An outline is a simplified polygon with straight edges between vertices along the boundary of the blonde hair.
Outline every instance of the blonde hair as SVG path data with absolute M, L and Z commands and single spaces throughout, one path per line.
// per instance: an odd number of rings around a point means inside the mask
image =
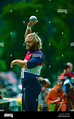
M 33 41 L 38 44 L 36 44 L 37 49 L 42 49 L 42 44 L 41 39 L 34 31 L 33 33 L 29 33 L 26 37 L 28 37 L 32 36 L 32 41 Z

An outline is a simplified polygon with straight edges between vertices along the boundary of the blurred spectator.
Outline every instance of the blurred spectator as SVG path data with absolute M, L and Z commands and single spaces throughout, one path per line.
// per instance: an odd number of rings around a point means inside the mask
M 41 85 L 45 87 L 47 91 L 47 92 L 51 90 L 50 85 L 51 87 L 51 83 L 49 79 L 47 78 L 39 77 L 39 78 Z
M 62 89 L 62 83 L 63 85 L 62 81 L 58 81 L 57 83 L 50 91 L 47 95 L 46 97 L 46 101 L 49 106 L 48 110 L 51 111 L 51 110 L 50 106 L 55 104 L 54 111 L 58 111 L 57 110 L 61 111 L 62 107 L 65 106 L 66 107 L 67 102 L 67 98 L 65 97 L 65 93 Z
M 41 92 L 38 99 L 39 110 L 42 111 L 48 111 L 47 108 L 48 110 L 48 106 L 45 99 L 46 99 L 46 96 L 51 89 L 50 87 L 51 83 L 49 80 L 49 79 L 41 77 L 39 77 L 39 79 L 41 83 L 42 87 L 41 88 Z
M 73 64 L 71 62 L 68 62 L 62 66 L 64 66 L 63 73 L 58 77 L 58 80 L 62 80 L 63 81 L 63 84 L 64 84 L 65 81 L 67 81 L 69 79 L 69 84 L 67 83 L 67 85 L 63 85 L 63 89 L 65 92 L 69 92 L 69 89 L 71 84 L 70 84 L 70 81 L 72 78 L 74 78 L 74 72 L 72 71 L 73 70 Z M 70 84 L 70 85 L 69 85 Z
M 20 85 L 21 87 L 21 83 L 19 82 L 20 78 L 19 80 L 18 78 L 14 72 L 10 71 L 6 72 L 0 72 L 0 89 L 2 93 L 2 97 L 5 98 L 6 97 L 10 98 L 11 96 L 11 98 L 19 96 L 17 95 L 20 94 L 21 94 L 21 90 L 19 86 Z
M 64 67 L 63 72 L 58 78 L 58 80 L 61 80 L 70 79 L 74 77 L 74 72 L 72 71 L 73 69 L 73 64 L 70 62 L 69 62 L 65 64 Z

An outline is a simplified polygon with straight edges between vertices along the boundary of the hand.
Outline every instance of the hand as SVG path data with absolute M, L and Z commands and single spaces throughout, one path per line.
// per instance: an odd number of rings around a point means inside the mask
M 14 67 L 12 66 L 16 64 L 16 60 L 13 60 L 10 65 L 11 69 L 12 68 Z
M 59 99 L 61 98 L 57 97 L 58 98 L 51 103 L 56 103 L 57 102 L 61 100 Z
M 39 77 L 38 80 L 43 81 L 45 79 L 43 77 Z
M 32 21 L 28 22 L 28 26 L 31 27 L 35 25 L 38 21 L 39 20 L 34 20 L 36 21 Z
M 64 74 L 68 74 L 69 71 L 70 73 L 70 69 L 68 68 L 69 69 L 64 69 Z
M 57 101 L 60 101 L 60 97 L 57 97 Z

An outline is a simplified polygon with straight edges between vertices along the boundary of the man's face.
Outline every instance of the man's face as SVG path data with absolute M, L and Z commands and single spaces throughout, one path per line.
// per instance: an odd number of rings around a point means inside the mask
M 57 92 L 61 92 L 62 90 L 62 85 L 63 84 L 59 83 L 57 85 Z
M 28 36 L 25 38 L 26 48 L 28 50 L 34 50 L 34 42 L 32 36 Z

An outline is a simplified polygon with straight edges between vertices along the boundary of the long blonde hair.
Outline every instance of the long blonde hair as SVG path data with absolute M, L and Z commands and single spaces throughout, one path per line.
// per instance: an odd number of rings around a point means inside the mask
M 42 44 L 41 39 L 34 31 L 33 33 L 29 33 L 26 37 L 32 36 L 32 40 L 34 41 L 35 45 L 35 49 L 42 49 Z

